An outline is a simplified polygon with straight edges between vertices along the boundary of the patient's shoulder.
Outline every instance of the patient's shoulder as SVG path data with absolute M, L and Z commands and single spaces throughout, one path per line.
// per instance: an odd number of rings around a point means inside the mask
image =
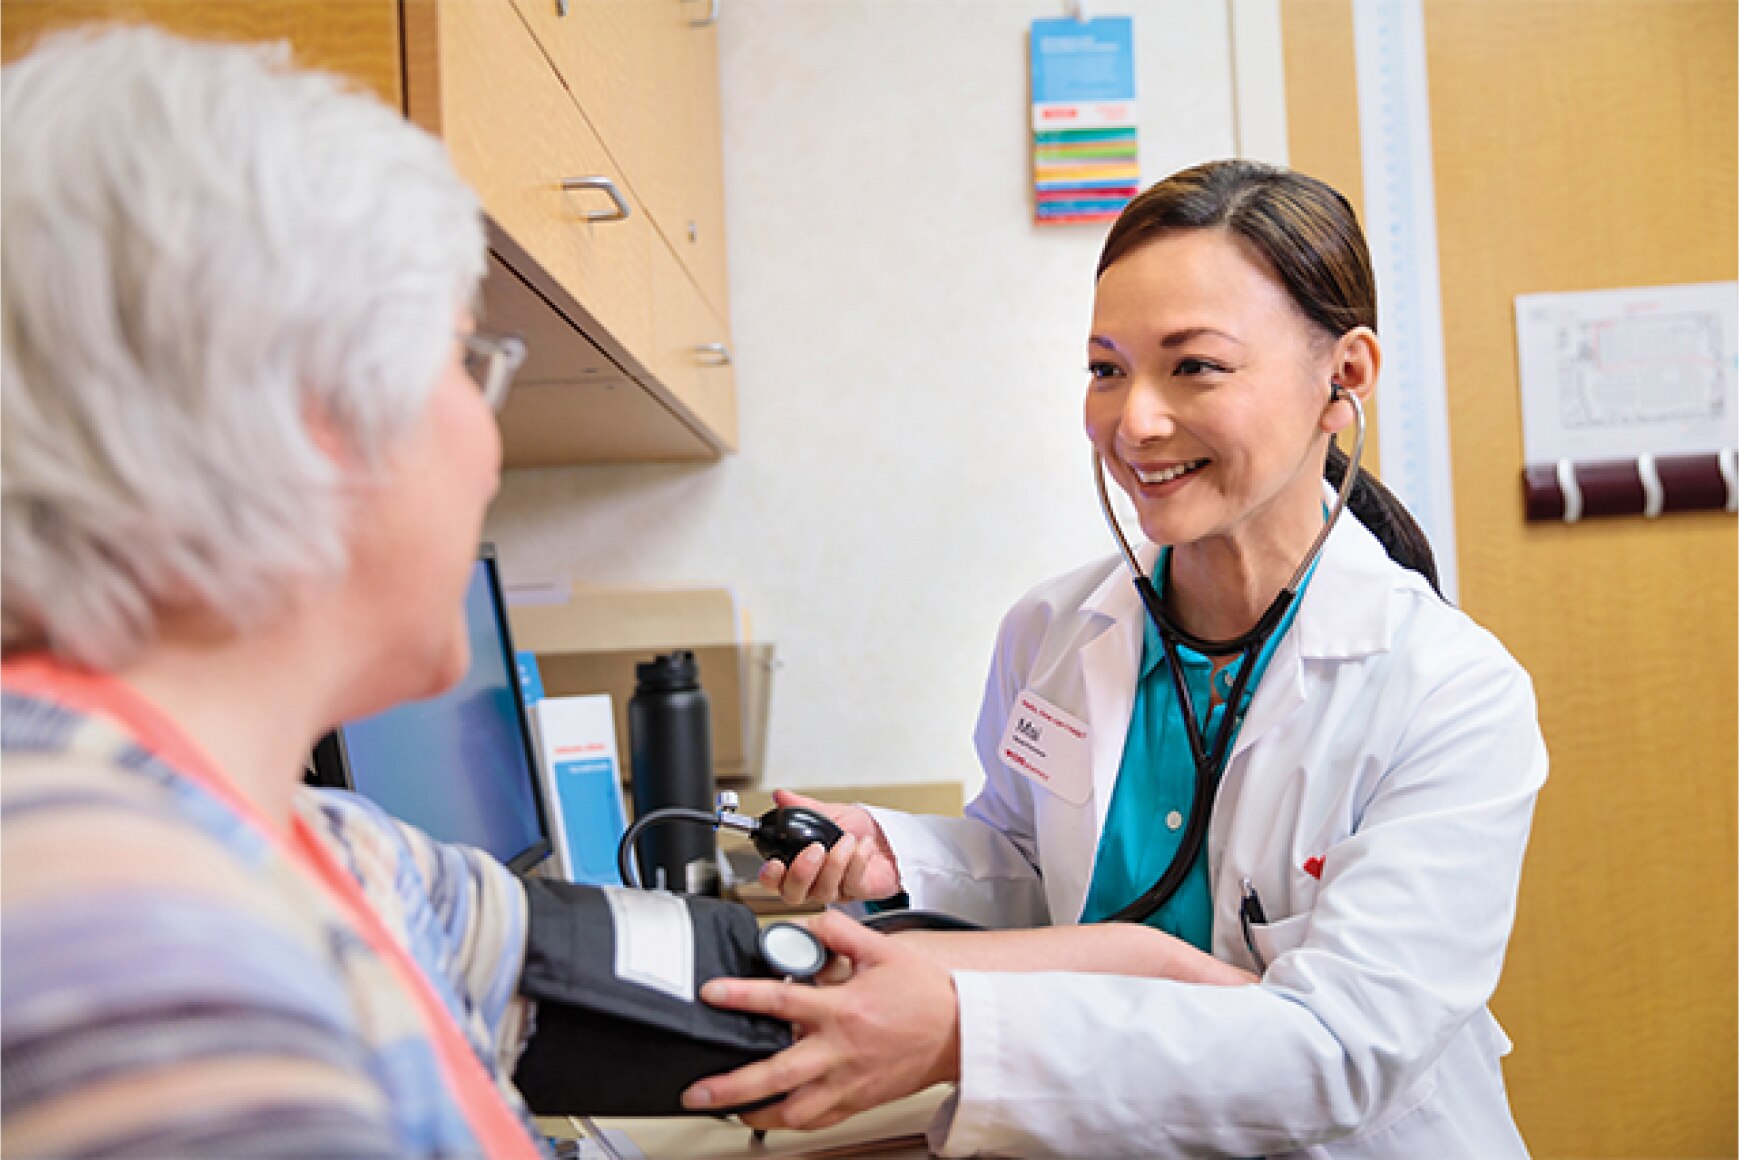
M 130 988 L 219 985 L 237 998 L 251 993 L 278 1005 L 305 1003 L 337 1011 L 330 997 L 333 972 L 329 925 L 257 834 L 238 842 L 230 829 L 202 815 L 210 803 L 195 803 L 173 785 L 85 754 L 8 754 L 0 797 L 0 868 L 7 962 L 5 997 L 9 1015 L 33 964 L 77 965 L 65 983 L 120 994 Z M 61 985 L 45 973 L 43 984 Z
M 175 786 L 88 754 L 8 753 L 0 801 L 0 923 L 4 940 L 5 980 L 0 996 L 0 1048 L 7 1082 L 6 1150 L 57 1152 L 105 1148 L 130 1141 L 167 1153 L 209 1145 L 246 1150 L 276 1133 L 312 1133 L 339 1152 L 374 1152 L 391 1146 L 384 1093 L 366 1077 L 366 1061 L 328 927 L 279 876 L 277 864 L 211 828 Z

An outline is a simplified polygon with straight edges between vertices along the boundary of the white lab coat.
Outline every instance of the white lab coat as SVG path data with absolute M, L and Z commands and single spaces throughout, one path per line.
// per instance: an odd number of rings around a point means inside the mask
M 1271 922 L 1256 935 L 1270 964 L 1260 986 L 1215 987 L 1091 974 L 958 972 L 962 1082 L 931 1134 L 942 1154 L 1490 1158 L 1527 1154 L 1509 1111 L 1499 1064 L 1510 1043 L 1486 1007 L 1501 970 L 1535 798 L 1547 771 L 1530 679 L 1494 638 L 1396 564 L 1351 513 L 1333 530 L 1295 619 L 1256 691 L 1217 794 L 1208 840 L 1215 957 L 1254 970 L 1237 922 L 1241 879 L 1250 877 Z M 873 811 L 890 840 L 911 902 L 1001 927 L 1078 921 L 1121 758 L 1141 656 L 1144 611 L 1120 561 L 1113 557 L 1043 584 L 1016 604 L 1003 623 L 975 738 L 988 781 L 960 820 Z M 996 757 L 1011 702 L 1026 687 L 1088 722 L 1092 793 L 1078 806 L 1004 766 Z M 1304 868 L 1320 856 L 1320 880 Z

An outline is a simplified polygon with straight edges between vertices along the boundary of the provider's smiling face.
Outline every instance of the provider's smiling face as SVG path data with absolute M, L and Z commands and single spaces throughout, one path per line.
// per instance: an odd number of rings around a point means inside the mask
M 1112 476 L 1132 498 L 1144 533 L 1155 543 L 1186 544 L 1217 536 L 1243 536 L 1267 517 L 1319 502 L 1324 410 L 1328 406 L 1334 342 L 1301 313 L 1252 246 L 1222 229 L 1202 229 L 1162 235 L 1111 264 L 1098 281 L 1088 353 L 1091 378 L 1085 403 L 1085 428 Z

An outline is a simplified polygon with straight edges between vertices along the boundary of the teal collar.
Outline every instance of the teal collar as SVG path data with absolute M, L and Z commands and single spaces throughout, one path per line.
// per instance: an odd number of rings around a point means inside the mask
M 1298 596 L 1285 616 L 1261 649 L 1244 698 L 1247 702 L 1279 643 L 1289 629 L 1296 616 L 1299 606 L 1320 562 L 1320 558 L 1311 565 L 1299 587 Z M 1152 617 L 1143 617 L 1144 639 L 1140 669 L 1140 679 L 1145 680 L 1155 672 L 1163 661 L 1164 650 Z M 1165 581 L 1168 577 L 1171 546 L 1162 546 L 1151 571 L 1152 582 L 1157 594 L 1163 598 Z M 1178 655 L 1187 670 L 1206 670 L 1212 665 L 1208 658 L 1186 646 L 1178 645 Z M 1218 675 L 1219 696 L 1228 696 L 1241 661 L 1222 667 Z

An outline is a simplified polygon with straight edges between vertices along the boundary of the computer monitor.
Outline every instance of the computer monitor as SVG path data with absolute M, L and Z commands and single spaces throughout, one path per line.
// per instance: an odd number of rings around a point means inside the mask
M 528 869 L 550 853 L 548 827 L 493 547 L 485 544 L 480 551 L 466 595 L 465 610 L 471 653 L 470 669 L 458 686 L 434 698 L 408 703 L 344 725 L 322 739 L 315 749 L 312 780 L 317 784 L 352 789 L 439 840 L 477 846 L 517 872 Z

